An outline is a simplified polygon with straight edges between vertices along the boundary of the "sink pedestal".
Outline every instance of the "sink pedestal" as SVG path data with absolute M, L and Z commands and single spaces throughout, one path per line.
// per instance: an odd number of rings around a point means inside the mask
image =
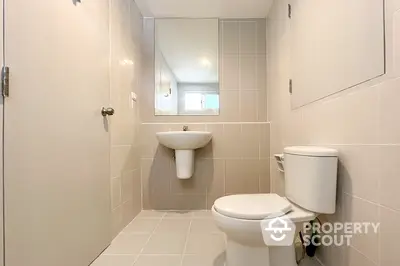
M 194 161 L 195 151 L 193 150 L 175 150 L 176 168 L 177 173 L 177 177 L 180 179 L 189 179 L 193 176 L 194 170 Z

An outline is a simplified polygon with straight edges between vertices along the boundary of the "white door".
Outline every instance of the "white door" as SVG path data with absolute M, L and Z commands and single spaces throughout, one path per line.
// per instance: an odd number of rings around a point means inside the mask
M 5 265 L 10 266 L 88 266 L 109 243 L 111 239 L 110 229 L 109 138 L 107 119 L 103 118 L 100 111 L 102 106 L 109 106 L 109 71 L 108 0 L 42 0 L 38 1 L 16 0 L 5 0 L 5 62 L 10 68 L 10 96 L 5 99 L 4 128 L 5 174 Z

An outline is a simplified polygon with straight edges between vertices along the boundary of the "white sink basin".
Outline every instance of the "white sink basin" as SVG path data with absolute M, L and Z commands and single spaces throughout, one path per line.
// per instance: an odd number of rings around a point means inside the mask
M 194 162 L 195 150 L 201 148 L 205 146 L 210 142 L 212 138 L 212 134 L 210 132 L 192 131 L 174 131 L 172 132 L 162 132 L 156 133 L 157 138 L 160 143 L 161 144 L 171 149 L 175 149 L 175 153 L 177 176 L 180 179 L 188 179 L 192 177 L 194 172 Z
M 209 143 L 212 138 L 212 134 L 210 132 L 194 131 L 172 131 L 170 132 L 162 132 L 156 133 L 158 141 L 163 145 L 171 149 L 178 150 L 193 150 L 201 148 L 205 146 Z

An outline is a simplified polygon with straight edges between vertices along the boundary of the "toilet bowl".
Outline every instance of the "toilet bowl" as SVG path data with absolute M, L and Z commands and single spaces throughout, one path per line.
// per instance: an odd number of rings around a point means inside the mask
M 226 266 L 241 266 L 245 265 L 260 266 L 297 266 L 294 245 L 281 247 L 275 246 L 267 246 L 263 239 L 261 223 L 267 217 L 279 217 L 283 215 L 296 224 L 296 236 L 305 223 L 315 219 L 316 214 L 301 208 L 292 203 L 288 200 L 275 194 L 253 194 L 249 195 L 234 195 L 221 198 L 217 200 L 212 208 L 212 213 L 217 226 L 227 235 Z
M 294 243 L 294 239 L 303 227 L 303 223 L 314 220 L 317 214 L 333 214 L 336 209 L 336 198 L 338 151 L 328 148 L 307 146 L 309 147 L 288 147 L 284 149 L 284 162 L 285 194 L 286 198 L 273 194 L 233 195 L 220 198 L 215 201 L 212 210 L 213 216 L 217 226 L 227 235 L 226 266 L 242 266 L 246 265 L 257 266 L 296 266 Z M 277 222 L 284 225 L 290 225 L 287 235 L 283 233 L 283 228 L 274 226 Z M 296 230 L 292 227 L 296 224 Z M 277 232 L 281 234 L 276 237 Z

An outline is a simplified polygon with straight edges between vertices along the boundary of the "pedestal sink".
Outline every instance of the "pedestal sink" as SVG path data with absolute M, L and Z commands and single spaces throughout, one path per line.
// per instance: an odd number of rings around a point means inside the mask
M 157 138 L 160 144 L 164 145 L 168 148 L 175 150 L 176 165 L 177 171 L 177 177 L 180 179 L 188 179 L 192 177 L 194 172 L 194 164 L 195 150 L 201 148 L 205 146 L 209 143 L 212 138 L 212 134 L 210 132 L 194 131 L 173 131 L 169 132 L 162 132 L 156 133 Z

